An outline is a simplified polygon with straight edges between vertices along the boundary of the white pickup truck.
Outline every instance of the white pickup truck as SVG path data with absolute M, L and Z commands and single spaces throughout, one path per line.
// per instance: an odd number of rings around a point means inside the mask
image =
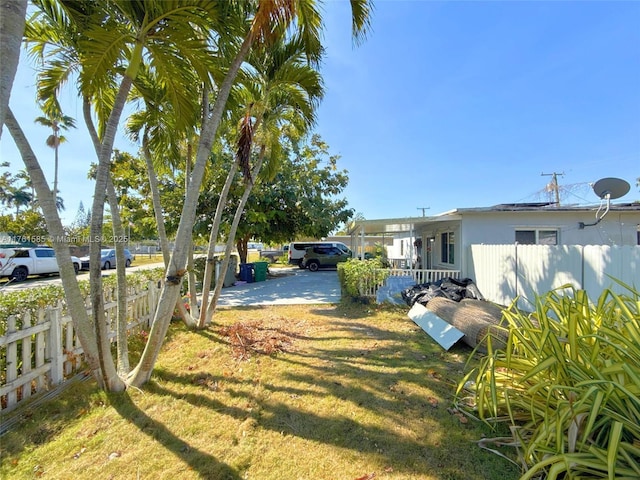
M 32 248 L 16 248 L 0 249 L 0 277 L 8 277 L 17 282 L 26 280 L 29 275 L 42 275 L 55 274 L 59 273 L 59 268 L 55 254 L 53 249 L 48 247 L 34 247 Z M 71 256 L 76 273 L 80 270 L 81 266 L 80 258 Z

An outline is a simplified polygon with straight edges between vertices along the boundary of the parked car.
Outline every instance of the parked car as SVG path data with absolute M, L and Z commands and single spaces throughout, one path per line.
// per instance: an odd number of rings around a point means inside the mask
M 29 275 L 46 275 L 59 273 L 59 267 L 53 248 L 47 247 L 35 247 L 31 248 L 26 248 L 4 249 L 0 253 L 0 276 L 5 276 L 10 278 L 14 281 L 19 282 L 26 280 Z M 75 271 L 77 274 L 81 267 L 81 261 L 78 257 L 72 256 L 71 258 L 74 266 Z
M 115 249 L 101 249 L 101 269 L 108 269 L 115 268 L 116 264 L 116 256 Z M 124 249 L 125 261 L 125 267 L 129 267 L 134 259 L 135 258 L 128 249 Z M 81 257 L 82 264 L 81 268 L 88 271 L 90 263 L 89 256 L 84 256 L 86 257 Z
M 343 242 L 291 242 L 289 245 L 288 252 L 289 264 L 296 264 L 301 268 L 305 268 L 303 265 L 303 257 L 309 247 L 319 246 L 326 247 L 336 247 L 344 253 L 347 253 L 351 255 L 351 251 Z
M 335 267 L 338 263 L 343 262 L 352 257 L 352 253 L 350 250 L 346 252 L 335 246 L 315 245 L 317 246 L 308 247 L 302 259 L 301 268 L 309 268 L 310 271 L 314 272 L 325 267 Z
M 288 254 L 289 245 L 284 245 L 283 249 L 279 249 L 265 250 L 260 251 L 260 258 L 264 258 L 269 260 L 270 262 L 274 262 L 284 256 Z

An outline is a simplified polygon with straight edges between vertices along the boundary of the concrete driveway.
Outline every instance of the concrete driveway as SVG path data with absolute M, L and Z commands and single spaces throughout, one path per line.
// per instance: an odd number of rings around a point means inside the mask
M 229 306 L 321 304 L 340 303 L 341 293 L 336 270 L 321 270 L 317 272 L 312 272 L 294 267 L 288 268 L 272 268 L 266 281 L 247 283 L 243 283 L 222 289 L 218 305 L 222 307 Z M 1 287 L 1 292 L 7 292 L 54 284 L 61 284 L 61 278 L 57 277 L 41 278 L 33 277 L 24 282 L 16 283 Z M 163 265 L 162 264 L 153 265 L 133 266 L 127 269 L 127 272 Z M 78 279 L 88 279 L 88 272 L 80 272 Z M 106 275 L 115 273 L 115 269 L 102 272 Z
M 266 281 L 259 282 L 245 283 L 228 287 L 222 289 L 218 304 L 219 307 L 232 306 L 279 305 L 312 304 L 322 304 L 339 303 L 341 299 L 341 292 L 336 270 L 321 270 L 317 272 L 312 272 L 295 267 L 283 269 L 269 269 L 274 276 L 269 276 Z

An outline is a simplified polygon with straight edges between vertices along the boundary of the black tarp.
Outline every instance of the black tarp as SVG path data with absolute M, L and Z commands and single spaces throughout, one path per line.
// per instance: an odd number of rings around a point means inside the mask
M 416 302 L 426 306 L 429 300 L 436 297 L 444 297 L 454 301 L 459 302 L 465 298 L 471 299 L 484 300 L 484 298 L 471 278 L 457 279 L 448 277 L 437 281 L 415 285 L 402 291 L 402 297 L 409 306 L 413 306 Z

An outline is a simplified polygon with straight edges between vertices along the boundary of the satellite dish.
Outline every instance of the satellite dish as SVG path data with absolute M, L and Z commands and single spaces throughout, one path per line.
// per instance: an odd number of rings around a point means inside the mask
M 583 229 L 587 226 L 595 226 L 601 221 L 608 212 L 610 208 L 610 200 L 619 198 L 627 194 L 630 189 L 630 184 L 623 179 L 615 178 L 604 178 L 595 182 L 592 187 L 596 195 L 601 199 L 601 203 L 596 214 L 596 220 L 594 223 L 586 224 L 583 222 L 578 222 L 579 229 Z M 602 214 L 603 203 L 606 199 L 606 208 Z
M 630 184 L 623 179 L 615 178 L 604 178 L 596 181 L 592 188 L 597 196 L 602 199 L 617 199 L 627 194 L 630 189 Z

